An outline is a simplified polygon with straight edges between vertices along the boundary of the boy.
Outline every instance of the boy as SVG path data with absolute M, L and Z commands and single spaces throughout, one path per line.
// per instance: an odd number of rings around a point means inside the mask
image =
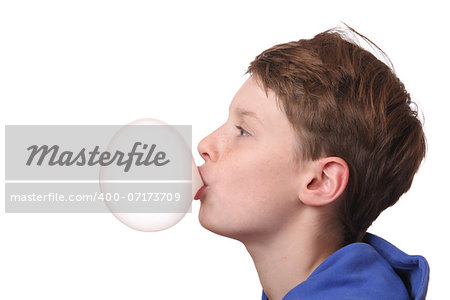
M 263 288 L 262 299 L 425 299 L 429 270 L 426 260 L 420 256 L 409 256 L 377 236 L 365 232 L 383 210 L 392 205 L 410 188 L 414 176 L 425 154 L 426 149 L 424 133 L 416 111 L 412 110 L 410 97 L 403 85 L 390 68 L 370 53 L 346 38 L 345 34 L 337 30 L 328 30 L 310 39 L 277 45 L 259 54 L 246 70 L 250 75 L 232 100 L 227 122 L 199 143 L 198 150 L 205 162 L 199 169 L 206 187 L 199 196 L 201 200 L 199 219 L 202 226 L 215 233 L 241 241 L 250 253 L 255 265 Z

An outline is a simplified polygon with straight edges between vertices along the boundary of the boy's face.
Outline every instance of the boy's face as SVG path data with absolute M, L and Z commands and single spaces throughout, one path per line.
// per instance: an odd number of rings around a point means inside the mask
M 271 234 L 293 220 L 300 207 L 298 197 L 298 180 L 301 176 L 302 168 L 295 168 L 295 139 L 294 132 L 284 113 L 277 107 L 275 94 L 270 89 L 268 99 L 264 91 L 252 75 L 244 83 L 234 97 L 230 106 L 228 121 L 201 141 L 198 146 L 198 151 L 205 161 L 200 170 L 207 187 L 201 199 L 199 219 L 202 226 L 216 233 L 241 240 Z M 241 113 L 248 110 L 249 114 Z

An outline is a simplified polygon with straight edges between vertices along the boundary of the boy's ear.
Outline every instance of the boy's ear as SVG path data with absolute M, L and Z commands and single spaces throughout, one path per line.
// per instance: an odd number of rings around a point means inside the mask
M 342 159 L 338 157 L 328 157 L 311 162 L 309 166 L 305 171 L 306 173 L 301 186 L 299 197 L 304 204 L 311 206 L 323 206 L 331 203 L 339 197 L 344 192 L 348 182 L 349 174 L 349 169 L 347 163 Z

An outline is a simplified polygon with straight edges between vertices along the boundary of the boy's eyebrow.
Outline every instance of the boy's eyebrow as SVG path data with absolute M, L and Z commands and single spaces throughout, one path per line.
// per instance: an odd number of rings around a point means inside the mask
M 237 108 L 236 111 L 238 115 L 248 116 L 253 118 L 258 121 L 262 126 L 263 124 L 261 120 L 260 120 L 255 112 L 247 110 L 241 108 Z

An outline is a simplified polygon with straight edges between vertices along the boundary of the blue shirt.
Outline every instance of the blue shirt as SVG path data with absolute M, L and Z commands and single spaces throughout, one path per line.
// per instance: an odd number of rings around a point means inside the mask
M 295 287 L 284 296 L 282 300 L 295 300 L 299 299 L 316 300 L 322 299 L 331 300 L 338 300 L 363 299 L 370 300 L 389 299 L 402 300 L 417 299 L 421 300 L 425 299 L 429 278 L 429 265 L 424 257 L 417 255 L 412 256 L 403 252 L 388 242 L 375 235 L 367 233 L 364 241 L 347 245 L 334 253 L 318 266 L 306 280 Z M 268 300 L 263 289 L 262 300 Z

